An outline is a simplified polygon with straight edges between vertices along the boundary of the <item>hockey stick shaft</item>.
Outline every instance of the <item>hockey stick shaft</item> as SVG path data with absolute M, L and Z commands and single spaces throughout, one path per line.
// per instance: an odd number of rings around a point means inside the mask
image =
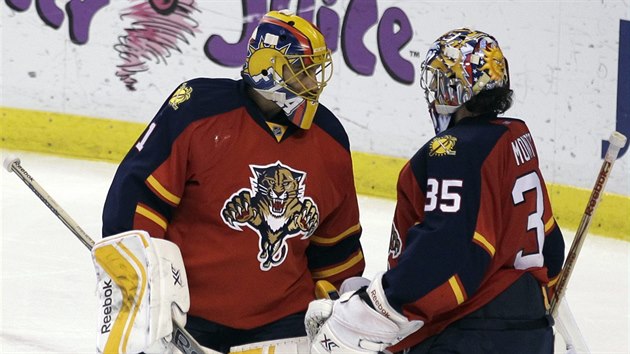
M 90 250 L 93 248 L 95 242 L 59 205 L 34 179 L 21 165 L 19 158 L 10 156 L 5 159 L 3 163 L 4 167 L 10 172 L 14 172 L 49 209 L 52 213 L 56 215 L 67 228 Z M 181 326 L 177 322 L 173 321 L 173 337 L 171 342 L 180 350 L 185 354 L 219 354 L 221 353 L 203 347 Z
M 567 353 L 574 353 L 589 354 L 591 353 L 589 348 L 574 317 L 565 297 L 558 302 L 556 316 L 554 317 L 556 330 L 561 335 L 564 340 L 565 346 Z
M 57 216 L 62 223 L 89 249 L 92 249 L 94 242 L 79 226 L 57 203 L 33 178 L 20 164 L 20 159 L 13 157 L 8 157 L 4 162 L 4 167 L 10 172 L 14 172 L 31 190 L 49 209 L 53 214 Z
M 617 158 L 620 149 L 625 146 L 627 139 L 623 134 L 616 131 L 611 134 L 609 141 L 610 144 L 608 148 L 597 178 L 571 246 L 566 258 L 564 265 L 557 283 L 555 296 L 552 300 L 550 307 L 550 313 L 555 317 L 557 313 L 559 303 L 562 299 L 566 290 L 571 275 L 589 228 L 593 216 L 599 203 L 613 166 Z

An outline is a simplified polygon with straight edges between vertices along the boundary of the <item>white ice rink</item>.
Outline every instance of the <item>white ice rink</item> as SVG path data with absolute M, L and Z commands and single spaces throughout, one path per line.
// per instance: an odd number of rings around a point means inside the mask
M 0 329 L 0 353 L 95 353 L 96 303 L 93 266 L 88 251 L 22 182 L 19 178 L 3 169 L 0 173 L 2 183 L 0 211 L 1 238 Z M 629 353 L 630 313 L 629 303 L 630 263 L 630 242 L 589 235 L 585 242 L 573 273 L 566 297 L 592 353 Z M 100 237 L 101 208 L 116 166 L 110 163 L 94 162 L 19 152 L 12 152 L 21 158 L 22 165 L 88 234 L 95 238 Z M 394 205 L 393 201 L 361 196 L 360 203 L 364 232 L 363 243 L 367 263 L 366 276 L 370 277 L 385 268 L 390 226 Z M 573 231 L 565 230 L 567 251 L 572 239 Z M 11 152 L 2 151 L 2 161 Z

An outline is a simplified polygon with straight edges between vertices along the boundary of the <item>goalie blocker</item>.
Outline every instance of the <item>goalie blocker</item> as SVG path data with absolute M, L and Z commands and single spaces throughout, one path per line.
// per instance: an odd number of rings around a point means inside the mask
M 99 306 L 97 334 L 97 350 L 101 353 L 160 353 L 171 352 L 174 348 L 171 342 L 174 321 L 184 327 L 190 304 L 187 280 L 181 253 L 177 245 L 167 240 L 151 238 L 147 232 L 135 230 L 105 238 L 95 243 L 92 253 L 97 279 L 97 294 Z

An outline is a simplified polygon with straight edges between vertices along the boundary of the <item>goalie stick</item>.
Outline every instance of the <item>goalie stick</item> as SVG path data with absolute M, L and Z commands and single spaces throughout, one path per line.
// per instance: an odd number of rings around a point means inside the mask
M 21 165 L 19 157 L 9 156 L 3 162 L 3 166 L 7 171 L 15 173 L 33 192 L 86 247 L 91 250 L 94 245 L 94 241 L 57 203 L 34 179 Z M 220 354 L 222 353 L 201 346 L 184 328 L 173 320 L 173 330 L 171 342 L 184 354 Z
M 562 299 L 566 290 L 567 285 L 589 228 L 593 216 L 599 203 L 609 176 L 618 154 L 621 148 L 625 146 L 627 139 L 623 134 L 616 131 L 611 134 L 609 141 L 610 144 L 607 150 L 604 160 L 582 217 L 571 246 L 566 258 L 565 263 L 559 277 L 556 288 L 555 296 L 552 300 L 550 307 L 550 312 L 554 318 L 557 313 L 559 303 Z
M 585 342 L 572 314 L 564 296 L 568 282 L 587 234 L 590 223 L 603 192 L 614 163 L 621 148 L 625 146 L 627 139 L 623 134 L 615 131 L 611 135 L 609 140 L 610 144 L 608 148 L 602 165 L 574 238 L 556 286 L 556 295 L 551 301 L 549 313 L 556 319 L 556 328 L 565 341 L 567 353 L 575 353 L 576 350 L 586 353 L 590 353 L 590 350 Z

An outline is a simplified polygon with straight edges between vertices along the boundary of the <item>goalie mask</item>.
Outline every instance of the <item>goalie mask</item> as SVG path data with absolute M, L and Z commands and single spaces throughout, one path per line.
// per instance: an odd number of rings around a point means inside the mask
M 421 67 L 421 87 L 423 88 L 436 134 L 446 130 L 449 126 L 452 114 L 462 105 L 482 91 L 500 87 L 509 87 L 509 76 L 507 62 L 495 38 L 486 33 L 465 28 L 461 28 L 444 34 L 433 43 Z
M 249 41 L 247 57 L 241 74 L 247 84 L 251 86 L 265 98 L 274 102 L 282 108 L 290 122 L 303 129 L 309 129 L 311 125 L 318 106 L 318 98 L 332 75 L 332 65 L 331 52 L 327 47 L 323 35 L 316 26 L 287 10 L 269 12 L 261 20 Z

